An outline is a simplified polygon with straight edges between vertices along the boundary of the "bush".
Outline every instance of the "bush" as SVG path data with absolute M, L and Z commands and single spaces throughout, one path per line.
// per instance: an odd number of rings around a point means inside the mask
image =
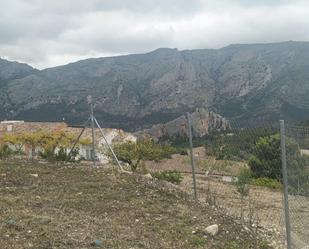
M 246 168 L 242 169 L 240 173 L 239 173 L 237 177 L 238 179 L 235 183 L 237 192 L 242 196 L 247 196 L 249 192 L 249 188 L 248 184 L 249 184 L 251 180 L 252 174 L 250 170 Z
M 132 142 L 128 142 L 120 144 L 114 145 L 113 149 L 118 159 L 129 164 L 132 170 L 132 171 L 136 171 L 138 167 L 140 167 L 143 161 L 148 160 L 157 162 L 165 158 L 170 158 L 173 153 L 175 152 L 174 148 L 167 144 L 165 145 L 156 144 L 153 140 L 144 140 L 142 141 L 137 141 L 136 143 Z M 110 157 L 112 158 L 111 152 L 108 152 Z
M 250 183 L 251 184 L 257 186 L 266 187 L 272 189 L 277 190 L 282 188 L 282 184 L 277 180 L 268 178 L 259 178 L 255 179 L 252 179 Z
M 9 157 L 10 156 L 14 154 L 14 151 L 13 150 L 9 148 L 10 147 L 6 145 L 2 145 L 0 148 L 0 159 Z
M 275 131 L 269 128 L 256 128 L 249 132 L 245 130 L 237 130 L 222 132 L 214 131 L 206 136 L 205 145 L 206 150 L 209 155 L 214 156 L 219 160 L 233 160 L 238 161 L 247 160 L 254 151 L 256 142 L 262 137 L 273 135 Z
M 191 244 L 195 247 L 204 247 L 207 243 L 207 239 L 202 237 L 195 236 L 191 238 Z
M 156 172 L 152 174 L 153 176 L 154 177 L 158 179 L 163 180 L 176 184 L 180 184 L 183 178 L 183 177 L 179 171 L 173 170 L 170 170 L 166 171 Z
M 276 136 L 263 137 L 259 139 L 255 146 L 254 155 L 250 157 L 249 161 L 249 165 L 253 173 L 255 178 L 267 178 L 278 179 L 278 180 L 282 178 L 281 167 L 281 156 L 280 143 L 280 139 L 279 135 L 274 135 Z
M 61 147 L 60 148 L 57 152 L 55 151 L 48 150 L 40 151 L 39 154 L 43 159 L 50 161 L 74 162 L 79 153 L 79 149 L 77 148 L 75 148 L 72 152 L 70 156 L 66 149 L 67 148 Z
M 253 154 L 250 158 L 248 163 L 255 178 L 268 178 L 275 179 L 281 182 L 282 176 L 281 153 L 280 141 L 280 137 L 278 133 L 276 135 L 265 137 L 260 138 L 256 144 Z M 287 161 L 289 162 L 289 168 L 291 169 L 299 175 L 303 175 L 305 172 L 305 159 L 300 153 L 299 146 L 294 139 L 288 138 L 286 141 Z M 289 185 L 297 185 L 294 181 L 296 179 L 289 178 Z

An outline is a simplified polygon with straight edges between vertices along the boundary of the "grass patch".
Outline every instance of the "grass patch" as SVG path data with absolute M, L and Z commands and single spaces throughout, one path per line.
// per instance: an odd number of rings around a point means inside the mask
M 207 243 L 207 239 L 202 237 L 194 236 L 193 238 L 192 236 L 191 243 L 194 247 L 204 247 Z
M 282 188 L 282 184 L 277 180 L 268 178 L 256 178 L 251 180 L 250 184 L 255 186 L 266 187 L 274 190 L 278 190 Z
M 168 171 L 163 171 L 152 173 L 153 177 L 154 177 L 160 180 L 164 180 L 175 184 L 180 184 L 183 178 L 183 177 L 179 171 L 173 170 L 166 170 Z

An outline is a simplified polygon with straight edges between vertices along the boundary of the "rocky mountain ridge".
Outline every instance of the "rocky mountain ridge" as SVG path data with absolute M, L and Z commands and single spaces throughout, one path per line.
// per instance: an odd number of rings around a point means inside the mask
M 197 109 L 193 112 L 189 114 L 191 122 L 192 130 L 192 135 L 195 137 L 202 137 L 208 134 L 212 130 L 222 130 L 224 131 L 230 129 L 230 123 L 223 117 L 211 111 L 208 111 L 202 108 L 201 109 Z M 135 134 L 139 140 L 140 139 L 151 138 L 155 140 L 158 140 L 166 138 L 179 136 L 184 137 L 188 137 L 188 121 L 186 115 L 182 115 L 176 119 L 163 124 L 157 124 L 152 126 L 151 128 L 140 131 Z
M 65 120 L 70 123 L 81 123 L 90 114 L 86 99 L 88 95 L 92 95 L 95 102 L 95 110 L 97 118 L 106 127 L 117 127 L 129 130 L 136 130 L 150 127 L 157 124 L 169 122 L 188 112 L 194 112 L 196 108 L 203 108 L 213 111 L 230 120 L 235 120 L 240 123 L 244 123 L 248 121 L 257 122 L 276 122 L 281 118 L 294 122 L 309 119 L 309 42 L 284 42 L 282 43 L 238 45 L 233 45 L 220 49 L 204 49 L 179 51 L 175 49 L 159 49 L 149 53 L 114 57 L 89 59 L 66 65 L 42 70 L 29 69 L 24 76 L 6 79 L 0 86 L 1 90 L 0 103 L 3 107 L 0 113 L 0 119 L 21 119 L 35 121 L 52 121 Z M 0 77 L 5 72 L 0 65 Z M 20 65 L 14 65 L 17 71 Z

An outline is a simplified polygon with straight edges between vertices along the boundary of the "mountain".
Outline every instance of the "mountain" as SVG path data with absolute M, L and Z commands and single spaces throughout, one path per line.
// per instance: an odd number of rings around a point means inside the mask
M 10 98 L 9 100 L 7 97 L 7 87 L 10 81 L 12 81 L 16 79 L 21 79 L 29 75 L 37 72 L 37 70 L 36 70 L 30 66 L 29 65 L 16 62 L 11 62 L 0 58 L 0 106 L 1 104 L 0 113 L 0 119 L 8 116 L 11 110 Z
M 189 114 L 191 122 L 193 137 L 202 137 L 208 134 L 212 130 L 219 130 L 224 131 L 230 129 L 230 123 L 226 119 L 219 115 L 213 112 L 206 110 L 202 108 L 198 109 L 198 107 L 195 111 Z M 188 136 L 189 129 L 188 128 L 188 123 L 186 115 L 182 115 L 176 119 L 163 124 L 158 124 L 154 125 L 150 128 L 139 131 L 135 133 L 135 134 L 138 139 L 151 138 L 157 141 L 159 140 L 163 140 L 168 137 L 184 136 Z
M 309 119 L 309 42 L 281 42 L 283 43 L 232 45 L 219 49 L 206 49 L 177 51 L 177 49 L 159 49 L 149 53 L 114 57 L 89 59 L 66 65 L 39 71 L 27 67 L 21 70 L 24 65 L 7 62 L 0 62 L 10 64 L 13 69 L 7 70 L 0 66 L 0 75 L 6 75 L 5 86 L 1 88 L 0 104 L 6 107 L 0 114 L 0 119 L 44 120 L 45 121 L 66 119 L 70 123 L 80 123 L 87 118 L 89 110 L 86 99 L 87 95 L 92 95 L 95 102 L 95 110 L 97 118 L 102 122 L 103 126 L 116 127 L 132 130 L 149 127 L 155 124 L 168 122 L 177 118 L 187 112 L 192 112 L 197 108 L 204 108 L 215 112 L 228 119 L 237 121 L 240 125 L 246 122 L 277 122 L 280 117 L 292 122 Z

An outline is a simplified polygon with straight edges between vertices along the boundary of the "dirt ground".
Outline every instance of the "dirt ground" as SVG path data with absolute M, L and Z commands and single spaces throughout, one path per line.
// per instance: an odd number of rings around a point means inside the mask
M 243 213 L 244 221 L 254 226 L 258 226 L 270 232 L 272 238 L 282 244 L 285 243 L 285 229 L 283 202 L 283 196 L 282 191 L 275 191 L 267 188 L 250 186 L 249 196 L 245 198 L 243 204 L 234 184 L 223 182 L 214 177 L 206 176 L 206 171 L 211 172 L 211 170 L 218 172 L 234 175 L 246 165 L 236 162 L 218 161 L 212 158 L 206 156 L 201 148 L 194 149 L 197 177 L 196 175 L 198 196 L 201 201 L 208 202 L 224 211 L 228 215 L 236 219 L 241 220 L 241 207 L 243 207 Z M 290 196 L 290 215 L 292 231 L 292 238 L 295 248 L 305 248 L 309 243 L 309 199 L 304 197 Z M 193 191 L 191 168 L 189 157 L 180 155 L 173 155 L 172 159 L 164 160 L 158 163 L 148 161 L 147 165 L 151 171 L 170 170 L 177 170 L 183 173 L 184 178 L 180 186 L 183 190 L 192 195 Z
M 219 248 L 226 249 L 259 248 L 264 249 L 269 248 L 266 244 L 265 240 L 252 230 L 248 230 L 221 212 L 203 203 L 194 202 L 190 196 L 176 187 L 161 181 L 148 179 L 143 176 L 135 174 L 120 173 L 111 168 L 98 168 L 94 169 L 89 166 L 75 165 L 58 166 L 47 163 L 22 162 L 13 161 L 9 162 L 0 162 L 0 233 L 1 249 L 18 249 L 33 248 L 38 249 L 91 248 L 96 246 L 103 248 L 155 248 Z M 205 233 L 205 227 L 213 224 L 219 224 L 219 234 L 213 237 Z

